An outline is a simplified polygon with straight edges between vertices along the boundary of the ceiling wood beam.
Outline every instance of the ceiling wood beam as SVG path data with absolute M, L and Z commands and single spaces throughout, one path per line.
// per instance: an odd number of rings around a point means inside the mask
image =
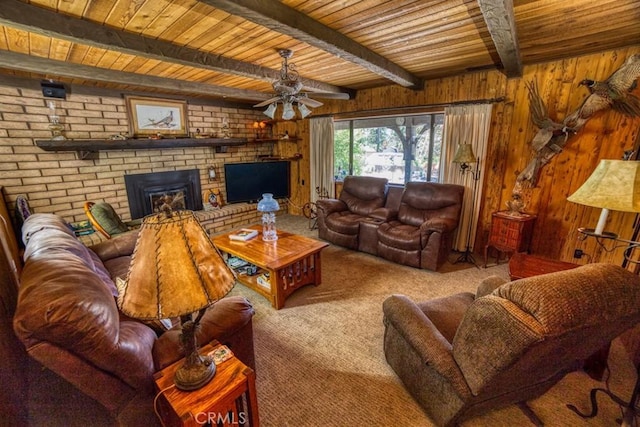
M 523 69 L 521 55 L 519 49 L 514 13 L 513 0 L 477 0 L 486 24 L 503 66 L 505 75 L 510 78 L 513 77 L 522 77 Z
M 73 64 L 29 55 L 6 51 L 0 51 L 0 67 L 51 76 L 57 76 L 110 83 L 129 85 L 147 88 L 151 88 L 174 92 L 203 95 L 217 97 L 243 99 L 255 101 L 268 99 L 271 95 L 261 92 L 242 89 L 237 89 L 203 83 L 185 81 L 168 78 L 118 71 L 77 64 Z
M 321 49 L 345 60 L 349 61 L 402 86 L 417 89 L 422 89 L 424 84 L 420 78 L 382 56 L 361 45 L 344 35 L 312 19 L 308 16 L 275 0 L 199 0 L 202 2 L 280 33 L 287 35 Z
M 270 82 L 278 80 L 280 71 L 250 63 L 236 60 L 219 55 L 215 55 L 160 40 L 145 37 L 61 14 L 16 0 L 4 0 L 0 12 L 0 24 L 45 36 L 64 40 L 80 44 L 156 60 L 188 66 Z M 306 89 L 334 93 L 352 93 L 353 91 L 318 81 L 300 78 Z

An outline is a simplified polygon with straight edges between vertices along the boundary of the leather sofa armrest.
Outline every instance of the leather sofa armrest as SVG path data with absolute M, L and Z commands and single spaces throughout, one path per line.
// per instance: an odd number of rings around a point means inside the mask
M 27 349 L 31 357 L 45 367 L 73 385 L 83 393 L 94 399 L 108 409 L 112 414 L 116 414 L 133 399 L 136 394 L 153 396 L 153 378 L 150 374 L 147 383 L 142 387 L 137 389 L 132 387 L 120 378 L 96 367 L 85 359 L 77 356 L 73 352 L 44 341 L 41 341 Z
M 378 208 L 372 211 L 369 216 L 377 220 L 385 221 L 389 221 L 397 217 L 398 211 L 393 209 L 382 207 L 383 208 Z
M 346 204 L 340 200 L 336 199 L 318 199 L 316 203 L 318 214 L 322 213 L 325 217 L 334 212 L 339 212 L 344 211 L 349 209 Z
M 213 306 L 209 307 L 200 322 L 196 337 L 197 345 L 201 346 L 215 339 L 223 344 L 234 342 L 243 344 L 244 349 L 230 348 L 241 361 L 255 370 L 253 346 L 252 318 L 255 312 L 250 302 L 243 297 L 237 296 L 228 296 L 216 302 Z M 156 370 L 160 370 L 183 357 L 180 338 L 182 328 L 179 324 L 170 330 L 163 333 L 156 341 L 153 348 L 153 357 Z
M 424 222 L 420 227 L 422 232 L 438 232 L 443 233 L 452 231 L 457 227 L 458 221 L 454 219 L 448 218 L 434 218 Z
M 99 243 L 90 247 L 99 257 L 103 262 L 105 261 L 123 256 L 127 256 L 133 253 L 137 239 L 138 233 L 137 231 L 130 231 L 118 235 L 112 238 Z
M 433 368 L 455 386 L 459 394 L 463 395 L 470 393 L 463 376 L 453 357 L 452 346 L 419 307 L 405 295 L 392 295 L 383 302 L 384 322 L 393 326 L 398 332 L 411 346 L 425 363 Z

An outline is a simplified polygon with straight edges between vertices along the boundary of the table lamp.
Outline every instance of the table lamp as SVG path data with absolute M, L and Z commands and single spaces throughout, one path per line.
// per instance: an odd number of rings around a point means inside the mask
M 182 390 L 195 390 L 207 384 L 215 374 L 216 368 L 213 359 L 199 355 L 195 335 L 199 323 L 207 308 L 226 295 L 234 286 L 235 276 L 212 243 L 206 232 L 191 210 L 173 211 L 165 205 L 160 213 L 145 217 L 141 226 L 126 280 L 119 284 L 118 306 L 123 313 L 134 318 L 143 319 L 163 319 L 180 317 L 182 326 L 181 339 L 185 353 L 185 361 L 175 374 L 176 387 Z
M 592 174 L 579 189 L 566 199 L 571 202 L 602 209 L 598 222 L 594 230 L 586 229 L 584 231 L 595 235 L 616 238 L 614 234 L 603 231 L 610 210 L 628 212 L 640 212 L 640 161 L 620 160 L 613 160 L 605 159 L 600 162 Z

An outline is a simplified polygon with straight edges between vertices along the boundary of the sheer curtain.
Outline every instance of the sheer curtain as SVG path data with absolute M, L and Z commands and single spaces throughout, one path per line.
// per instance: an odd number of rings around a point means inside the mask
M 441 178 L 442 182 L 466 186 L 460 222 L 453 243 L 453 249 L 459 251 L 465 251 L 468 245 L 472 251 L 474 246 L 478 219 L 482 198 L 480 193 L 482 188 L 485 174 L 485 162 L 490 128 L 492 108 L 491 104 L 449 106 L 445 108 L 445 119 L 444 148 L 441 161 Z M 452 163 L 458 145 L 463 143 L 472 144 L 474 154 L 478 159 L 477 163 L 471 164 L 471 171 L 479 170 L 478 181 L 473 180 L 474 173 L 468 171 L 462 175 L 460 165 Z
M 334 197 L 334 129 L 332 117 L 310 118 L 310 182 L 311 188 L 310 201 L 315 202 L 318 198 L 316 188 L 327 192 L 329 197 Z

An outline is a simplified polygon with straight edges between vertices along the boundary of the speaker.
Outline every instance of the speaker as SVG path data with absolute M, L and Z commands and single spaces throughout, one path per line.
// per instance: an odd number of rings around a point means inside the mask
M 42 92 L 45 97 L 66 99 L 66 92 L 65 88 L 63 84 L 51 81 L 41 81 Z

